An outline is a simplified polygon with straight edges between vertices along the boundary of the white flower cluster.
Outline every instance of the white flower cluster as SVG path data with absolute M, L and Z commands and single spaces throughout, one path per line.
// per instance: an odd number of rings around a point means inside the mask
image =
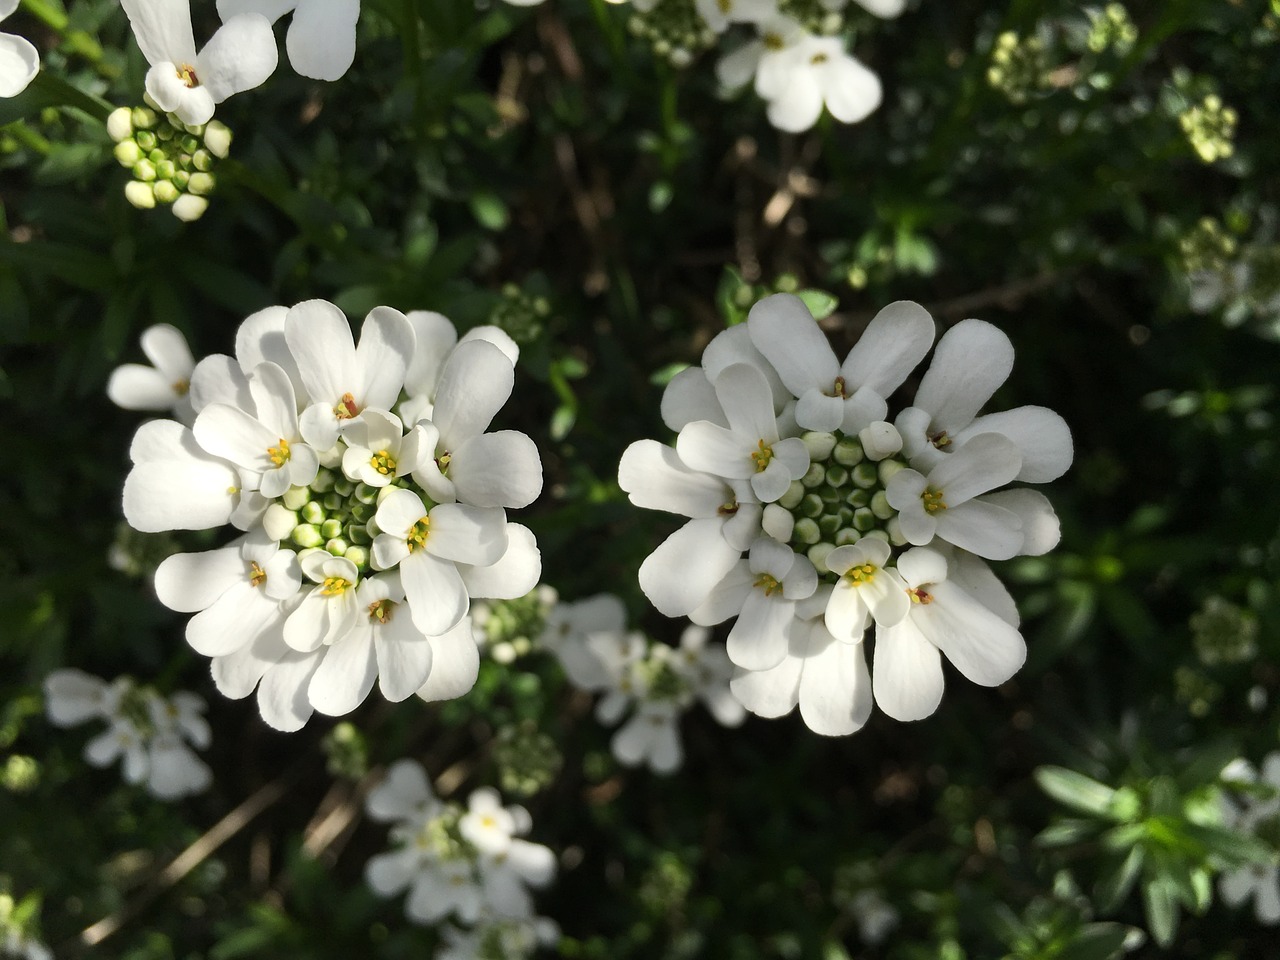
M 527 950 L 556 936 L 555 926 L 535 916 L 528 887 L 543 888 L 555 875 L 555 856 L 549 848 L 520 838 L 532 827 L 528 813 L 520 806 L 503 807 L 496 791 L 483 787 L 470 794 L 467 807 L 435 797 L 421 764 L 407 758 L 392 765 L 385 780 L 368 794 L 366 809 L 371 818 L 393 824 L 390 833 L 397 849 L 373 857 L 366 866 L 366 881 L 379 896 L 392 897 L 408 889 L 404 910 L 411 921 L 432 925 L 451 918 L 467 926 L 466 930 L 445 931 L 454 956 L 514 955 L 509 953 L 462 953 L 467 943 L 525 943 Z
M 701 702 L 723 726 L 741 725 L 746 712 L 730 693 L 729 681 L 734 671 L 722 646 L 706 644 L 710 631 L 693 625 L 683 632 L 679 649 L 647 639 L 643 633 L 627 630 L 625 608 L 618 596 L 602 594 L 574 603 L 557 605 L 551 612 L 540 644 L 556 654 L 571 681 L 580 688 L 605 694 L 596 706 L 596 718 L 608 726 L 631 714 L 611 739 L 611 750 L 618 761 L 628 766 L 648 765 L 656 773 L 671 773 L 680 767 L 683 757 L 678 720 L 697 700 Z
M 366 317 L 357 347 L 345 315 L 326 301 L 308 301 L 291 308 L 271 307 L 248 318 L 238 330 L 235 357 L 214 355 L 193 366 L 177 331 L 152 327 L 142 339 L 157 368 L 123 367 L 112 376 L 111 398 L 134 408 L 170 404 L 187 423 L 161 419 L 142 424 L 134 438 L 123 498 L 125 519 L 140 532 L 234 526 L 245 533 L 221 549 L 170 556 L 158 568 L 154 587 L 163 604 L 193 614 L 185 633 L 194 650 L 211 658 L 215 684 L 229 698 L 246 697 L 256 688 L 263 719 L 280 730 L 299 729 L 315 709 L 336 717 L 357 708 L 377 680 L 388 700 L 457 698 L 473 686 L 479 664 L 467 613 L 471 597 L 506 599 L 523 596 L 537 583 L 542 563 L 532 532 L 506 519 L 506 509 L 528 506 L 542 490 L 541 462 L 535 444 L 522 432 L 487 430 L 512 391 L 518 348 L 497 328 L 477 328 L 460 339 L 450 321 L 438 314 L 377 307 Z
M 145 783 L 150 793 L 165 800 L 205 791 L 212 781 L 210 770 L 190 748 L 207 749 L 211 739 L 209 726 L 203 715 L 205 702 L 194 694 L 182 690 L 167 698 L 150 687 L 138 686 L 128 677 L 121 677 L 110 683 L 76 669 L 62 669 L 49 674 L 44 681 L 47 717 L 57 726 L 67 727 L 93 720 L 105 720 L 108 728 L 87 743 L 84 756 L 91 765 L 104 768 L 120 758 L 125 781 L 131 784 Z
M 1059 415 L 1039 406 L 978 415 L 1011 370 L 1014 350 L 1006 335 L 981 320 L 964 320 L 943 334 L 911 404 L 890 421 L 887 401 L 934 345 L 935 323 L 921 306 L 903 300 L 881 310 L 842 362 L 799 298 L 779 293 L 754 305 L 746 323 L 727 329 L 708 344 L 700 365 L 673 378 L 662 400 L 663 421 L 679 434 L 674 448 L 648 439 L 631 444 L 621 459 L 618 482 L 634 504 L 690 518 L 641 564 L 640 585 L 659 611 L 707 626 L 738 617 L 727 638 L 727 654 L 738 669 L 730 687 L 751 712 L 774 718 L 798 705 L 808 727 L 825 735 L 847 734 L 863 726 L 875 701 L 896 720 L 923 719 L 935 710 L 944 692 L 940 653 L 976 684 L 995 686 L 1010 678 L 1026 658 L 1014 601 L 984 561 L 1045 553 L 1059 540 L 1058 520 L 1044 495 L 1025 488 L 992 492 L 1014 480 L 1038 484 L 1061 476 L 1072 460 L 1071 434 Z M 875 622 L 874 678 L 869 684 L 862 637 Z
M 1234 798 L 1222 795 L 1223 823 L 1231 829 L 1258 836 L 1280 848 L 1280 752 L 1272 752 L 1264 760 L 1261 775 L 1248 761 L 1236 760 L 1221 774 L 1224 781 L 1237 783 L 1259 792 L 1236 794 Z M 1230 907 L 1238 907 L 1252 897 L 1257 921 L 1269 925 L 1280 924 L 1280 865 L 1272 864 L 1249 864 L 1225 872 L 1220 879 L 1219 888 L 1223 899 Z

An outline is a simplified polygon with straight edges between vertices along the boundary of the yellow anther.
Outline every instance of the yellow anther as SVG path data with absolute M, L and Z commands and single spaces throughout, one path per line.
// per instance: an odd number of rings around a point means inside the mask
M 783 37 L 779 34 L 775 32 L 766 32 L 761 39 L 763 44 L 768 50 L 777 51 L 784 49 L 786 45 Z
M 721 13 L 727 15 L 733 10 L 733 0 L 716 0 L 717 6 Z
M 175 393 L 180 396 L 185 396 L 189 391 L 190 387 L 190 383 L 188 379 L 180 379 L 172 384 L 172 388 Z
M 750 455 L 755 462 L 756 468 L 756 472 L 763 472 L 768 466 L 774 455 L 771 447 L 767 445 L 763 439 L 758 440 L 758 451 Z
M 193 67 L 187 64 L 182 64 L 176 68 L 176 75 L 184 84 L 187 88 L 194 88 L 200 85 L 198 78 Z
M 827 395 L 843 399 L 848 396 L 846 381 L 843 376 L 839 376 L 834 380 L 832 392 Z M 825 60 L 825 55 L 821 55 Z
M 442 473 L 447 473 L 448 468 L 451 461 L 451 454 L 446 451 L 445 453 L 435 459 L 436 464 Z
M 930 443 L 937 449 L 941 449 L 951 444 L 952 441 L 945 430 L 928 437 Z
M 368 605 L 368 616 L 371 621 L 376 621 L 381 624 L 385 624 L 389 622 L 393 611 L 396 604 L 390 600 L 384 599 L 376 601 Z
M 782 585 L 776 578 L 766 573 L 758 575 L 752 586 L 762 589 L 766 596 L 770 596 L 782 589 Z
M 854 586 L 860 586 L 873 580 L 878 569 L 875 565 L 868 562 L 851 567 L 844 575 L 844 579 Z
M 411 552 L 416 549 L 424 549 L 429 535 L 429 516 L 424 516 L 411 527 L 406 536 L 406 541 L 408 548 Z
M 397 465 L 395 460 L 386 449 L 375 452 L 370 461 L 371 466 L 379 473 L 385 476 L 395 475 Z
M 279 446 L 268 447 L 268 454 L 273 464 L 278 467 L 289 461 L 291 455 L 289 442 L 283 438 L 279 438 Z
M 324 596 L 338 596 L 344 593 L 351 585 L 350 581 L 342 577 L 327 577 L 323 582 L 321 593 Z
M 926 488 L 921 495 L 923 506 L 926 513 L 933 514 L 941 510 L 947 509 L 947 505 L 943 500 L 943 492 L 939 490 L 935 490 L 931 488 Z
M 491 814 L 486 814 L 481 817 L 480 820 L 481 825 L 486 828 L 491 828 L 496 826 L 496 820 Z
M 249 580 L 251 587 L 259 587 L 267 580 L 267 576 L 261 567 L 257 562 L 250 562 L 250 575 Z
M 737 501 L 730 501 L 723 504 L 717 508 L 717 514 L 722 517 L 735 516 L 740 507 Z
M 340 420 L 351 419 L 357 416 L 360 411 L 352 394 L 348 392 L 343 395 L 338 403 L 333 409 L 335 417 Z
M 927 604 L 931 603 L 933 599 L 932 595 L 927 592 L 922 588 L 914 588 L 906 591 L 912 603 L 921 604 Z
M 816 53 L 811 58 L 811 65 L 819 65 L 828 61 L 828 55 L 825 53 Z

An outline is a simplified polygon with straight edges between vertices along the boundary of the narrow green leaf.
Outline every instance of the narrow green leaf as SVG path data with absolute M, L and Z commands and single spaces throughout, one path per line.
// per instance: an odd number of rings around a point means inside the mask
M 1142 846 L 1134 846 L 1120 863 L 1116 865 L 1101 878 L 1095 888 L 1094 900 L 1098 910 L 1104 914 L 1114 912 L 1128 896 L 1144 865 L 1145 855 Z
M 1164 948 L 1172 944 L 1176 935 L 1179 921 L 1179 910 L 1177 884 L 1169 878 L 1164 876 L 1155 876 L 1144 887 L 1144 906 L 1148 928 L 1156 942 Z
M 1036 781 L 1043 791 L 1061 803 L 1074 809 L 1099 816 L 1109 816 L 1112 802 L 1116 791 L 1112 788 L 1076 771 L 1056 766 L 1043 766 L 1033 771 Z
M 1057 956 L 1057 960 L 1114 960 L 1122 954 L 1129 928 L 1121 924 L 1111 922 L 1090 923 L 1081 928 L 1073 941 L 1065 946 Z

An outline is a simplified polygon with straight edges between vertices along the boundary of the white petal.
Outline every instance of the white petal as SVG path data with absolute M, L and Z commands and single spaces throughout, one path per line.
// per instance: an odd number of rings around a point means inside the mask
M 363 322 L 355 358 L 357 381 L 350 389 L 355 389 L 361 405 L 389 411 L 399 396 L 403 383 L 404 375 L 413 356 L 415 344 L 413 328 L 405 316 L 393 308 L 379 306 L 370 311 Z
M 456 567 L 452 562 L 440 559 L 426 552 L 416 551 L 398 565 L 414 625 L 426 635 L 434 637 L 445 633 L 455 627 L 467 613 L 469 602 L 468 594 Z
M 246 374 L 235 359 L 225 355 L 215 354 L 203 358 L 196 366 L 191 376 L 189 398 L 196 412 L 213 403 L 223 403 L 249 412 L 254 408 Z
M 39 52 L 29 41 L 16 35 L 0 33 L 0 98 L 15 97 L 25 89 L 39 71 Z
M 873 707 L 872 685 L 865 659 L 864 645 L 838 642 L 819 623 L 811 630 L 804 658 L 798 693 L 801 716 L 812 731 L 825 736 L 843 736 L 860 729 L 869 717 Z
M 195 64 L 200 84 L 210 95 L 215 103 L 221 103 L 233 94 L 255 88 L 264 82 L 277 67 L 278 56 L 274 35 L 269 21 L 260 15 L 251 13 L 233 17 L 218 29 L 198 55 Z
M 677 432 L 689 423 L 698 420 L 706 420 L 727 427 L 728 422 L 704 369 L 700 367 L 689 367 L 675 375 L 667 385 L 662 396 L 660 410 L 663 421 L 672 431 Z
M 312 676 L 320 663 L 324 651 L 305 653 L 290 651 L 276 664 L 267 671 L 259 685 L 258 706 L 264 721 L 270 726 L 278 730 L 289 732 L 300 729 L 312 715 L 313 709 L 307 698 L 307 689 Z
M 915 406 L 929 411 L 936 427 L 954 434 L 967 425 L 1011 372 L 1014 356 L 1012 344 L 1004 333 L 991 324 L 975 319 L 968 319 L 960 322 L 945 333 L 939 342 L 929 369 L 923 378 L 914 399 Z
M 796 397 L 802 397 L 812 389 L 831 396 L 839 369 L 836 357 L 825 335 L 802 300 L 790 294 L 780 293 L 764 298 L 751 308 L 747 322 L 752 342 L 774 366 L 783 382 Z
M 460 445 L 467 438 L 481 434 L 487 429 L 493 417 L 509 398 L 514 384 L 514 366 L 508 357 L 497 347 L 485 340 L 462 341 L 450 355 L 440 373 L 432 421 L 440 430 L 440 444 L 446 451 Z
M 233 585 L 246 578 L 246 565 L 237 546 L 229 546 L 210 551 L 173 554 L 162 561 L 156 571 L 154 585 L 158 597 L 165 606 L 178 612 L 193 612 L 205 609 Z
M 287 36 L 287 51 L 291 65 L 302 76 L 320 80 L 333 81 L 342 77 L 351 66 L 355 55 L 356 25 L 360 8 L 360 0 L 326 0 L 326 2 L 301 2 L 296 6 Z
M 766 670 L 778 665 L 787 654 L 789 637 L 794 619 L 794 604 L 779 597 L 769 597 L 760 589 L 752 589 L 744 602 L 741 613 L 727 637 L 726 648 L 729 656 L 735 665 L 750 670 Z
M 45 678 L 44 685 L 46 711 L 50 721 L 58 726 L 72 726 L 93 718 L 105 716 L 107 685 L 103 680 L 78 669 L 68 668 L 52 672 Z
M 1040 556 L 1057 546 L 1061 536 L 1060 523 L 1047 497 L 1037 491 L 1021 488 L 997 491 L 982 497 L 980 501 L 999 506 L 1016 514 L 1021 522 L 1022 545 L 1018 551 L 1018 555 Z
M 355 345 L 347 318 L 336 306 L 324 300 L 310 300 L 289 309 L 285 323 L 285 336 L 288 347 L 296 361 L 300 377 L 312 403 L 334 404 L 347 392 L 356 388 Z
M 401 759 L 392 764 L 383 780 L 370 791 L 365 803 L 366 811 L 373 819 L 381 821 L 408 820 L 412 818 L 425 806 L 435 799 L 423 768 L 418 762 L 410 759 Z
M 956 584 L 946 581 L 932 587 L 933 603 L 916 605 L 912 615 L 923 635 L 942 651 L 957 669 L 972 682 L 985 686 L 996 686 L 1006 681 L 1022 666 L 1026 656 L 1025 642 L 1018 631 L 982 605 Z
M 342 716 L 354 710 L 368 695 L 378 674 L 378 668 L 372 636 L 374 629 L 363 624 L 329 647 L 308 685 L 308 697 L 312 706 L 318 711 L 330 716 Z
M 711 475 L 689 469 L 673 448 L 653 440 L 641 440 L 633 443 L 625 450 L 619 465 L 618 476 L 619 484 L 634 505 L 647 509 L 660 510 L 692 518 L 716 517 L 718 509 L 732 498 L 732 493 L 724 482 Z
M 194 438 L 204 450 L 213 455 L 232 462 L 246 469 L 261 472 L 272 468 L 273 464 L 269 453 L 270 449 L 279 445 L 281 437 L 255 418 L 236 408 L 221 404 L 211 404 L 200 412 L 193 427 Z
M 171 381 L 156 369 L 138 364 L 124 364 L 114 369 L 109 377 L 106 390 L 109 399 L 123 410 L 168 410 L 174 406 L 178 398 Z
M 235 470 L 227 463 L 209 456 L 196 443 L 190 431 L 173 421 L 152 421 L 139 428 L 130 451 L 137 463 L 126 478 L 123 497 L 124 514 L 131 526 L 144 533 L 180 529 L 204 529 L 225 524 L 231 516 L 240 482 Z
M 800 679 L 803 661 L 799 656 L 788 655 L 776 666 L 768 670 L 754 671 L 738 671 L 730 682 L 730 689 L 739 702 L 754 714 L 768 719 L 785 715 L 793 709 L 798 701 Z
M 707 421 L 696 421 L 686 425 L 677 436 L 676 450 L 681 460 L 691 469 L 727 478 L 748 479 L 756 474 L 756 465 L 751 455 L 758 452 L 757 440 L 735 432 Z
M 659 611 L 670 617 L 685 616 L 705 601 L 712 590 L 734 566 L 740 557 L 740 552 L 725 541 L 720 531 L 720 521 L 715 518 L 691 520 L 670 536 L 642 563 L 639 573 L 639 582 L 644 593 Z
M 464 695 L 472 689 L 478 676 L 479 660 L 478 648 L 473 638 L 470 618 L 464 618 L 456 627 L 444 634 L 431 638 L 433 657 L 431 671 L 425 684 L 416 692 L 422 700 L 431 701 L 452 699 Z
M 814 70 L 807 66 L 800 66 L 788 70 L 784 84 L 768 105 L 767 115 L 771 124 L 781 130 L 794 133 L 806 131 L 814 125 L 821 114 L 823 106 L 822 90 Z M 758 74 L 757 89 L 761 85 Z
M 420 855 L 412 846 L 376 855 L 369 860 L 365 869 L 365 878 L 372 891 L 383 897 L 393 897 L 408 887 L 413 879 L 418 875 Z
M 269 599 L 243 577 L 211 605 L 197 614 L 188 622 L 185 635 L 189 644 L 197 653 L 212 657 L 225 656 L 251 643 L 265 630 L 274 625 L 280 610 L 278 603 Z
M 226 656 L 214 658 L 211 662 L 212 677 L 219 692 L 232 699 L 240 699 L 250 694 L 267 671 L 290 652 L 282 637 L 283 616 L 279 616 L 269 628 L 263 632 L 251 643 Z
M 417 691 L 427 680 L 432 668 L 433 652 L 431 641 L 414 627 L 409 610 L 402 607 L 393 610 L 391 620 L 385 625 L 374 627 L 374 642 L 380 691 L 385 698 L 392 702 L 399 702 Z
M 459 563 L 458 568 L 468 593 L 472 598 L 495 599 L 516 599 L 525 595 L 537 585 L 542 571 L 541 555 L 532 531 L 520 524 L 508 522 L 506 526 L 507 549 L 499 560 L 487 566 L 472 566 Z
M 405 390 L 411 396 L 433 396 L 440 368 L 457 341 L 457 333 L 452 323 L 441 314 L 429 311 L 411 311 L 405 315 L 415 333 L 415 353 L 405 375 Z
M 976 499 L 941 512 L 936 516 L 938 536 L 946 541 L 986 559 L 999 560 L 1008 559 L 1017 554 L 1023 543 L 1019 517 L 1011 511 L 982 499 Z
M 458 503 L 436 505 L 429 513 L 429 530 L 426 542 L 427 552 L 447 560 L 483 566 L 497 562 L 507 550 L 505 513 L 501 508 L 474 506 Z
M 1011 410 L 980 416 L 954 438 L 963 444 L 970 437 L 989 432 L 1005 436 L 1017 446 L 1022 458 L 1022 468 L 1015 479 L 1030 483 L 1043 483 L 1056 479 L 1066 472 L 1073 460 L 1073 443 L 1069 428 L 1061 416 L 1049 409 L 1037 406 L 1024 406 Z
M 129 20 L 139 46 L 148 62 L 153 65 L 164 62 L 194 64 L 196 56 L 189 3 L 185 0 L 120 0 Z
M 762 438 L 771 443 L 779 435 L 773 407 L 772 392 L 766 379 L 757 367 L 746 363 L 736 363 L 725 368 L 713 380 L 717 397 L 728 419 L 732 432 L 754 440 Z
M 878 77 L 852 56 L 844 55 L 830 58 L 819 70 L 826 108 L 838 120 L 845 123 L 854 123 L 863 120 L 880 105 L 882 98 L 882 88 Z
M 881 309 L 862 334 L 841 367 L 847 381 L 857 388 L 868 387 L 882 397 L 889 397 L 905 380 L 927 353 L 934 340 L 935 326 L 930 314 L 918 304 L 911 301 L 897 301 Z
M 945 492 L 944 500 L 948 508 L 953 508 L 975 496 L 1005 485 L 1016 477 L 1021 467 L 1021 457 L 1015 444 L 999 434 L 985 433 L 971 439 L 941 461 L 928 475 L 928 486 Z
M 935 711 L 942 698 L 944 682 L 939 651 L 923 635 L 909 616 L 896 626 L 887 628 L 877 627 L 872 667 L 874 699 L 884 713 L 895 719 L 903 721 L 923 719 Z
M 476 436 L 464 441 L 452 454 L 448 475 L 454 484 L 458 497 L 473 505 L 484 507 L 522 508 L 532 503 L 541 492 L 543 479 L 541 463 L 536 444 L 526 435 L 517 431 L 503 430 Z
M 1019 626 L 1020 618 L 1014 599 L 1002 582 L 982 559 L 962 550 L 952 550 L 948 559 L 945 579 L 961 587 L 980 603 L 1015 629 Z M 941 575 L 934 580 L 944 579 Z

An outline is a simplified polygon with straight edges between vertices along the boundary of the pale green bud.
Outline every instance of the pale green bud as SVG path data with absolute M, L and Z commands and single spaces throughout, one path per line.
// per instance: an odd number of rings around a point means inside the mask
M 372 504 L 368 504 L 357 502 L 350 509 L 351 516 L 356 520 L 360 522 L 365 522 L 373 518 L 376 513 L 376 509 Z
M 854 527 L 865 534 L 876 526 L 876 517 L 869 508 L 864 507 L 856 510 L 854 514 L 853 523 Z
M 821 464 L 811 463 L 806 473 L 801 479 L 801 483 L 806 487 L 812 488 L 824 482 L 825 478 L 825 471 Z
M 865 489 L 869 489 L 877 485 L 878 478 L 877 465 L 870 463 L 859 463 L 853 470 L 851 474 L 853 482 L 856 486 Z
M 309 524 L 300 524 L 292 531 L 291 538 L 294 544 L 303 548 L 315 548 L 322 547 L 325 541 L 316 526 Z
M 263 528 L 271 540 L 281 541 L 289 537 L 298 522 L 297 514 L 280 503 L 271 503 L 263 517 Z
M 175 164 L 170 160 L 166 159 L 162 159 L 158 162 L 152 160 L 155 165 L 158 180 L 172 180 L 176 172 Z
M 344 556 L 358 567 L 362 568 L 368 565 L 369 553 L 365 547 L 357 545 L 349 545 L 345 551 Z
M 137 161 L 132 168 L 132 172 L 135 179 L 140 181 L 147 182 L 156 180 L 156 171 L 154 165 L 148 160 L 144 158 Z
M 210 194 L 216 186 L 216 182 L 213 176 L 207 173 L 196 173 L 191 175 L 188 185 L 188 191 L 193 194 L 200 196 L 204 196 Z
M 190 163 L 198 171 L 206 172 L 212 169 L 213 165 L 213 159 L 208 151 L 198 149 L 190 152 Z
M 341 537 L 343 530 L 343 525 L 342 521 L 335 519 L 328 519 L 323 522 L 320 527 L 321 532 L 327 539 L 331 539 Z
M 849 471 L 843 467 L 838 465 L 834 465 L 827 468 L 825 475 L 826 482 L 833 488 L 839 488 L 848 483 L 849 477 Z
M 170 204 L 176 201 L 182 194 L 173 183 L 166 179 L 160 179 L 153 186 L 153 193 L 157 202 L 165 204 Z
M 856 543 L 861 539 L 862 535 L 859 531 L 850 527 L 845 527 L 836 532 L 834 539 L 837 545 L 850 545 Z
M 806 517 L 811 518 L 815 518 L 821 515 L 825 510 L 825 505 L 821 497 L 816 494 L 810 493 L 805 496 L 800 505 L 799 510 Z
M 326 512 L 324 508 L 320 503 L 313 501 L 309 501 L 300 508 L 299 513 L 302 522 L 313 524 L 319 524 L 324 522 L 326 518 Z
M 331 554 L 335 556 L 344 556 L 348 550 L 349 546 L 347 542 L 340 538 L 330 538 L 325 543 L 325 549 Z
M 189 222 L 199 219 L 204 213 L 208 206 L 208 201 L 202 197 L 186 193 L 181 196 L 174 204 L 172 208 L 174 215 L 184 222 Z
M 856 488 L 845 497 L 845 503 L 854 508 L 863 507 L 868 505 L 872 496 L 869 491 L 864 489 Z
M 801 439 L 809 454 L 811 461 L 826 460 L 836 445 L 835 435 L 827 432 L 811 431 L 802 435 Z
M 336 493 L 345 498 L 349 496 L 354 492 L 355 484 L 349 479 L 344 476 L 336 476 L 333 487 Z
M 124 140 L 117 144 L 113 151 L 113 155 L 123 167 L 131 169 L 142 157 L 142 151 L 134 140 Z
M 884 530 L 878 529 L 873 529 L 863 534 L 863 538 L 873 538 L 888 542 L 889 542 L 889 535 Z
M 118 143 L 131 138 L 134 131 L 131 108 L 121 106 L 109 114 L 106 123 L 106 128 L 109 136 Z
M 334 489 L 335 475 L 327 469 L 320 469 L 315 478 L 310 485 L 311 489 L 318 493 L 325 493 Z
M 366 529 L 364 524 L 352 522 L 347 524 L 345 528 L 346 538 L 351 542 L 363 546 L 368 546 L 373 541 Z
M 134 139 L 142 150 L 147 152 L 156 149 L 158 141 L 155 133 L 147 130 L 142 130 L 137 132 Z
M 158 118 L 156 112 L 145 107 L 135 107 L 131 112 L 131 121 L 134 128 L 143 129 L 147 129 L 155 126 Z
M 365 504 L 373 504 L 378 498 L 379 488 L 361 482 L 356 488 L 354 494 L 357 500 Z
M 890 504 L 884 491 L 877 491 L 870 500 L 870 508 L 873 514 L 878 518 L 882 520 L 887 520 L 896 515 L 896 512 Z
M 141 209 L 152 209 L 155 205 L 155 197 L 150 184 L 134 180 L 126 184 L 124 192 L 128 202 L 135 207 Z
M 882 486 L 887 486 L 890 480 L 898 473 L 908 466 L 901 461 L 885 459 L 878 464 L 878 477 Z
M 206 127 L 203 140 L 206 148 L 212 155 L 218 158 L 224 158 L 228 155 L 232 137 L 231 130 L 225 125 L 215 120 L 209 122 Z
M 181 191 L 185 191 L 189 183 L 190 175 L 184 170 L 178 169 L 173 173 L 172 181 L 177 188 Z
M 835 548 L 835 544 L 826 542 L 820 542 L 810 547 L 806 554 L 808 558 L 814 565 L 820 575 L 830 572 L 826 562 L 828 556 Z
M 802 518 L 796 522 L 792 536 L 792 541 L 804 544 L 817 544 L 821 539 L 821 532 L 816 522 L 809 518 Z
M 895 516 L 887 521 L 886 526 L 887 535 L 889 540 L 893 545 L 900 546 L 905 545 L 907 541 L 902 531 L 899 516 Z
M 852 437 L 844 437 L 837 443 L 832 453 L 833 458 L 840 464 L 847 467 L 851 467 L 857 464 L 865 457 L 860 443 Z
M 777 502 L 779 505 L 789 510 L 794 509 L 801 501 L 805 495 L 806 489 L 800 481 L 792 481 L 787 491 L 781 496 Z
M 281 503 L 289 510 L 301 510 L 306 504 L 310 498 L 310 492 L 307 486 L 292 486 L 281 496 Z

